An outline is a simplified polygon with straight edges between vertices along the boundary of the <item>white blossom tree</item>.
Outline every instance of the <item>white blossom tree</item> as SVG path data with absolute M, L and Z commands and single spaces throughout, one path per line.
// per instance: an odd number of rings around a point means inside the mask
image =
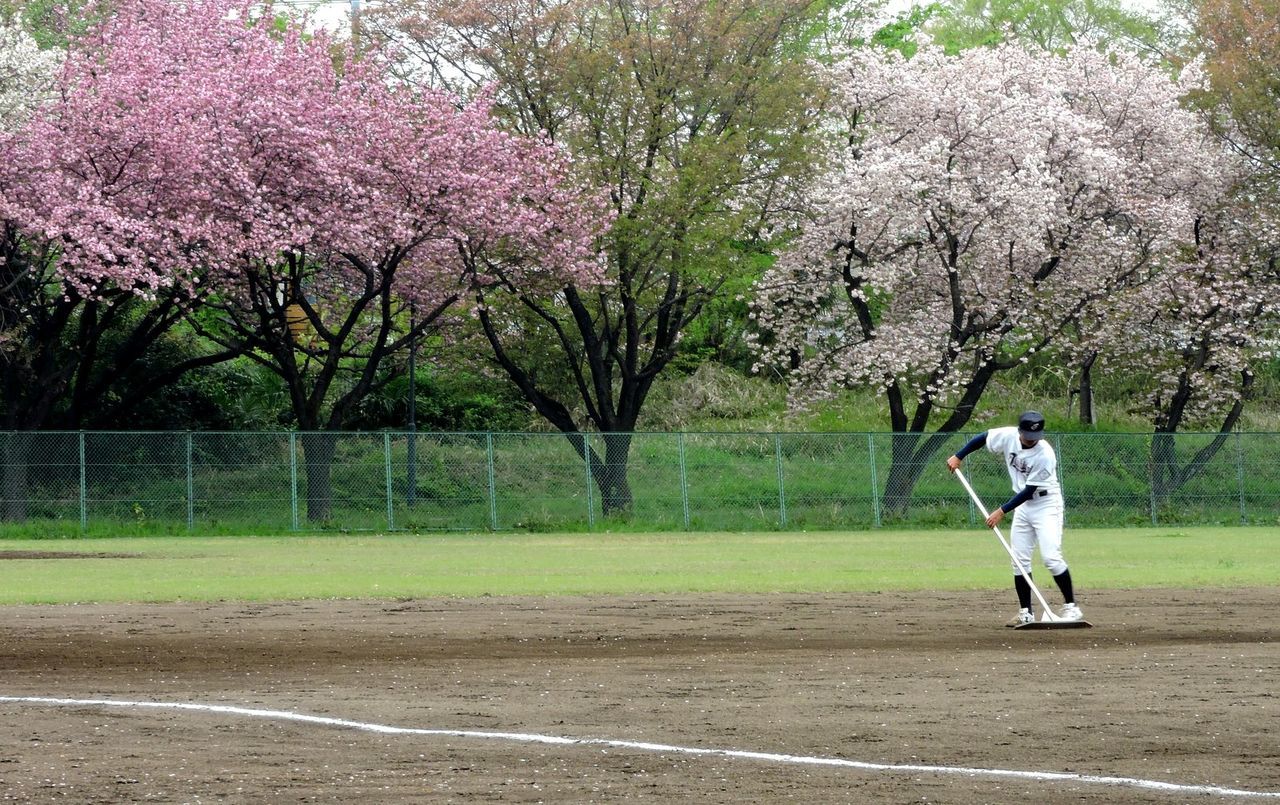
M 8 23 L 0 18 L 0 132 L 11 131 L 23 123 L 38 104 L 50 97 L 55 72 L 60 61 L 60 53 L 41 51 L 34 39 L 15 23 Z
M 829 69 L 848 128 L 833 170 L 810 198 L 815 220 L 759 284 L 755 307 L 761 363 L 788 366 L 793 404 L 802 404 L 847 386 L 883 389 L 895 438 L 885 497 L 886 511 L 901 511 L 925 465 L 948 435 L 965 426 L 995 373 L 1015 368 L 1057 340 L 1082 314 L 1128 285 L 1151 277 L 1153 267 L 1191 239 L 1199 211 L 1222 192 L 1228 165 L 1196 117 L 1181 108 L 1179 98 L 1198 77 L 1194 68 L 1177 81 L 1134 57 L 1076 46 L 1059 56 L 1008 44 L 946 56 L 938 47 L 924 47 L 909 61 L 895 52 L 858 51 Z
M 11 361 L 14 348 L 29 332 L 27 317 L 13 290 L 31 277 L 37 277 L 49 261 L 40 259 L 30 260 L 19 254 L 21 237 L 14 220 L 16 187 L 25 180 L 31 168 L 16 154 L 17 133 L 41 105 L 55 99 L 55 78 L 63 53 L 40 50 L 36 41 L 16 22 L 0 19 L 0 367 Z M 36 278 L 31 284 L 41 284 Z
M 1150 419 L 1154 432 L 1151 449 L 1152 497 L 1157 507 L 1208 465 L 1239 421 L 1255 380 L 1254 366 L 1276 354 L 1278 332 L 1275 299 L 1280 290 L 1280 258 L 1273 244 L 1280 242 L 1280 218 L 1269 198 L 1259 198 L 1244 186 L 1236 188 L 1221 206 L 1196 222 L 1193 240 L 1143 283 L 1124 289 L 1087 315 L 1090 322 L 1076 348 L 1096 360 L 1102 374 L 1123 375 L 1140 368 L 1146 391 L 1132 400 L 1130 408 Z M 1186 428 L 1217 431 L 1213 439 L 1202 442 L 1180 457 L 1174 434 Z

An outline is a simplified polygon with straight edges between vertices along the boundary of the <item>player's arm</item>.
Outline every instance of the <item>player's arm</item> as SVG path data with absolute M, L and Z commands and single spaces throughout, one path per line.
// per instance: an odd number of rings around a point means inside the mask
M 1038 489 L 1036 485 L 1026 484 L 1023 489 L 999 507 L 1006 513 L 1010 512 L 1027 501 L 1031 499 Z
M 987 432 L 985 431 L 972 438 L 953 455 L 947 459 L 947 464 L 950 471 L 955 472 L 961 465 L 965 457 L 971 453 L 984 447 L 987 442 Z
M 988 516 L 986 522 L 989 527 L 994 527 L 1002 520 L 1005 515 L 1032 498 L 1038 489 L 1035 485 L 1027 484 L 1023 489 L 999 507 Z

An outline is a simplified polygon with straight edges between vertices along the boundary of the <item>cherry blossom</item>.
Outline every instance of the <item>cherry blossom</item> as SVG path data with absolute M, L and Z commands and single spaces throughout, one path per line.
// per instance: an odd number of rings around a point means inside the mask
M 51 99 L 53 80 L 60 56 L 57 52 L 41 51 L 34 40 L 15 23 L 7 23 L 0 19 L 0 132 L 12 131 L 25 121 L 36 106 Z
M 56 83 L 57 101 L 40 108 L 13 136 L 13 155 L 26 180 L 14 187 L 6 217 L 31 240 L 55 245 L 57 277 L 69 299 L 108 299 L 114 294 L 178 297 L 193 311 L 192 326 L 224 350 L 246 353 L 280 375 L 288 387 L 298 428 L 335 430 L 358 400 L 389 377 L 386 359 L 478 288 L 502 280 L 536 296 L 575 282 L 593 285 L 602 277 L 594 241 L 609 224 L 603 205 L 571 179 L 570 161 L 555 144 L 505 133 L 493 122 L 486 93 L 465 103 L 450 93 L 393 82 L 388 61 L 376 53 L 357 54 L 298 27 L 255 16 L 255 4 L 238 0 L 189 0 L 178 14 L 169 0 L 123 0 L 90 10 L 88 31 L 74 38 Z M 300 307 L 314 338 L 299 343 L 288 325 Z M 407 330 L 411 304 L 417 311 L 414 332 Z
M 504 255 L 538 255 L 529 276 L 594 269 L 592 211 L 565 185 L 566 161 L 551 145 L 515 139 L 492 124 L 484 98 L 465 107 L 447 93 L 391 86 L 383 61 L 345 56 L 345 70 L 337 69 L 331 43 L 291 25 L 278 33 L 271 20 L 254 20 L 252 3 L 194 0 L 178 15 L 164 0 L 126 0 L 76 43 L 59 79 L 60 101 L 25 127 L 21 157 L 34 178 L 26 192 L 24 226 L 64 244 L 63 276 L 85 294 L 105 286 L 150 290 L 178 282 L 215 281 L 235 286 L 244 260 L 273 260 L 285 253 L 342 254 L 375 263 L 394 250 L 420 273 L 405 294 L 431 294 L 432 270 L 461 275 L 458 246 L 502 246 Z M 562 217 L 566 204 L 580 204 Z
M 1176 81 L 1132 56 L 1077 46 L 1058 56 L 1007 44 L 948 57 L 937 47 L 924 47 L 909 61 L 896 52 L 858 51 L 829 69 L 848 136 L 832 156 L 835 167 L 811 196 L 814 221 L 759 284 L 755 312 L 762 365 L 799 364 L 790 374 L 793 401 L 800 405 L 843 387 L 880 387 L 888 398 L 892 430 L 899 433 L 952 432 L 964 426 L 995 373 L 1016 367 L 1059 340 L 1064 329 L 1122 289 L 1146 280 L 1194 235 L 1195 221 L 1224 192 L 1234 168 L 1197 118 L 1180 105 L 1180 97 L 1201 79 L 1194 64 Z M 896 443 L 890 496 L 902 501 L 938 439 Z

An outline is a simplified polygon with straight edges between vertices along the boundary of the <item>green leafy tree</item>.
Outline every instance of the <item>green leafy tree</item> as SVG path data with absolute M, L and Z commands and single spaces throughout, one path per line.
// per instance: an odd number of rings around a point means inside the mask
M 1235 147 L 1256 163 L 1263 179 L 1274 185 L 1280 180 L 1280 24 L 1280 0 L 1203 0 L 1197 12 L 1197 33 L 1208 58 L 1207 64 L 1214 100 L 1230 117 L 1219 127 L 1223 134 Z
M 1161 31 L 1156 22 L 1144 15 L 1127 9 L 1119 0 L 948 0 L 939 4 L 926 29 L 952 55 L 965 49 L 1013 40 L 1045 50 L 1059 52 L 1072 45 L 1091 42 L 1106 46 L 1155 53 L 1160 51 Z
M 558 0 L 551 2 L 417 0 L 366 18 L 364 31 L 377 30 L 415 57 L 405 69 L 430 71 L 436 81 L 469 93 L 491 85 L 496 107 L 515 131 L 548 138 L 569 150 L 585 183 L 606 190 L 616 220 L 602 244 L 609 282 L 599 287 L 568 284 L 554 298 L 535 298 L 501 282 L 476 294 L 478 320 L 497 362 L 541 416 L 566 435 L 577 451 L 590 461 L 606 513 L 628 510 L 632 496 L 626 474 L 632 433 L 655 380 L 675 362 L 694 323 L 745 286 L 740 277 L 759 273 L 761 245 L 784 234 L 797 205 L 797 193 L 820 155 L 813 142 L 825 97 L 813 78 L 809 57 L 838 40 L 852 6 L 806 0 L 730 0 L 726 2 L 634 0 Z M 604 456 L 597 455 L 585 435 L 589 429 L 603 433 Z M 716 341 L 708 327 L 703 343 Z

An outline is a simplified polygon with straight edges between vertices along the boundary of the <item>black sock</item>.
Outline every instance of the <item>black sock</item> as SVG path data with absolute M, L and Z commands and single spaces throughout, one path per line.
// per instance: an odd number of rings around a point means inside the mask
M 1074 602 L 1073 586 L 1069 570 L 1064 570 L 1062 573 L 1053 577 L 1063 596 L 1064 602 L 1069 604 Z
M 1014 585 L 1019 600 L 1019 604 L 1022 609 L 1031 609 L 1031 586 L 1023 575 L 1019 574 L 1014 576 Z

